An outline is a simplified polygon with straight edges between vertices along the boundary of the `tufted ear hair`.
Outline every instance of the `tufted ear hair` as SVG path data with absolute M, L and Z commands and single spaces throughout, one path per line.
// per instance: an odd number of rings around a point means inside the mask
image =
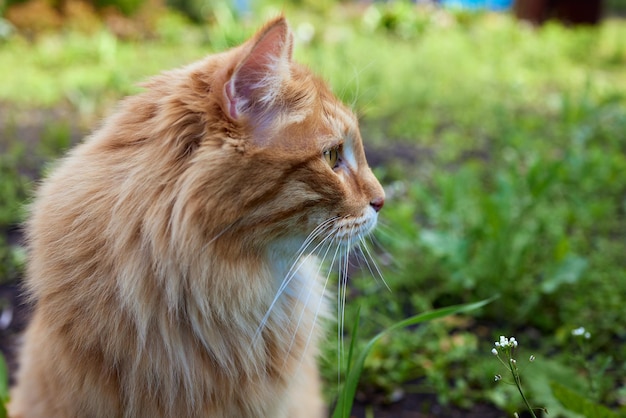
M 293 45 L 293 37 L 284 17 L 280 17 L 268 23 L 252 40 L 253 45 L 250 51 L 237 65 L 231 77 L 226 82 L 224 86 L 224 93 L 228 115 L 234 120 L 240 120 L 243 116 L 250 117 L 259 117 L 271 108 L 282 89 L 283 84 L 289 79 Z

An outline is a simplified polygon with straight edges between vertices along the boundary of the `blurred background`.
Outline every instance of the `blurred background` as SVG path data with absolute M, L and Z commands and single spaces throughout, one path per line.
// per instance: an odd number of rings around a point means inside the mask
M 350 330 L 360 307 L 359 347 L 377 332 L 406 317 L 427 310 L 499 296 L 494 302 L 471 314 L 454 316 L 389 334 L 367 359 L 353 414 L 359 417 L 484 417 L 527 416 L 515 387 L 493 379 L 506 372 L 490 351 L 500 335 L 516 336 L 525 389 L 534 406 L 547 408 L 551 417 L 623 417 L 626 403 L 626 37 L 626 0 L 495 0 L 389 1 L 285 0 L 281 2 L 245 0 L 0 0 L 0 348 L 13 371 L 16 336 L 25 326 L 29 310 L 17 291 L 26 259 L 19 226 L 33 188 L 52 162 L 96 127 L 121 97 L 140 91 L 136 84 L 163 70 L 174 68 L 244 41 L 268 18 L 284 12 L 296 35 L 295 57 L 329 81 L 335 93 L 358 113 L 370 163 L 387 190 L 388 200 L 370 248 L 385 282 L 356 255 L 349 283 L 345 330 Z M 332 330 L 321 361 L 330 404 L 338 392 L 338 332 Z M 0 361 L 0 400 L 6 372 Z

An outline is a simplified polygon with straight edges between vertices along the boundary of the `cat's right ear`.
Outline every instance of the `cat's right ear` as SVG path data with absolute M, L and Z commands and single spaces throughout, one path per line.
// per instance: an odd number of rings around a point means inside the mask
M 270 109 L 280 94 L 282 87 L 290 76 L 290 64 L 292 57 L 293 37 L 284 17 L 279 17 L 266 25 L 253 39 L 254 44 L 247 55 L 236 66 L 230 78 L 225 82 L 223 94 L 228 115 L 232 120 L 240 120 L 243 116 L 257 118 Z

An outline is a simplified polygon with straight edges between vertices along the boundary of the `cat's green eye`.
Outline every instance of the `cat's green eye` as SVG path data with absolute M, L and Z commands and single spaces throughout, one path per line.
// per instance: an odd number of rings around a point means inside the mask
M 330 149 L 323 152 L 323 155 L 325 160 L 330 167 L 334 169 L 337 165 L 339 158 L 340 149 L 339 147 L 335 147 L 335 148 Z

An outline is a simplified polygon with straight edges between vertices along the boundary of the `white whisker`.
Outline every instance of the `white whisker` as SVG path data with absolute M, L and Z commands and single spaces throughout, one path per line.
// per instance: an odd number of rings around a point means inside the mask
M 324 299 L 324 295 L 329 281 L 332 270 L 329 267 L 326 277 L 322 291 L 322 295 L 321 295 L 316 308 L 311 328 L 307 337 L 305 345 L 303 352 L 304 353 L 306 352 L 312 337 L 315 328 L 315 324 L 319 315 Z M 333 258 L 331 262 L 331 266 L 335 261 L 339 248 L 340 247 L 336 246 L 335 253 L 333 254 Z M 331 244 L 329 248 L 333 245 Z
M 310 288 L 306 298 L 302 303 L 302 309 L 298 317 L 298 320 L 288 348 L 287 353 L 290 353 L 296 338 L 297 332 L 301 324 L 306 312 L 312 292 L 311 293 Z M 330 242 L 324 252 L 316 273 L 316 278 L 320 274 L 323 264 L 323 262 L 332 248 L 332 242 Z M 322 294 L 318 303 L 318 305 L 311 330 L 313 330 L 317 317 L 317 312 L 321 306 L 321 304 L 328 280 L 329 274 L 327 277 Z M 302 286 L 296 299 L 302 301 L 302 295 L 307 287 Z M 332 230 L 323 240 L 324 243 L 330 238 L 332 238 Z M 288 356 L 286 356 L 283 365 L 283 369 L 288 361 Z
M 385 280 L 383 275 L 364 238 L 360 238 L 360 243 L 359 248 L 364 257 L 363 257 L 366 265 L 368 269 L 374 278 L 380 278 L 380 279 L 387 289 L 387 290 L 391 292 L 391 288 L 390 288 Z M 372 270 L 372 264 L 374 268 L 376 273 Z M 362 251 L 365 250 L 365 253 Z
M 273 309 L 280 298 L 304 263 L 308 259 L 329 239 L 329 234 L 311 250 L 307 252 L 307 250 L 324 231 L 337 217 L 333 217 L 323 222 L 319 225 L 309 234 L 300 247 L 296 254 L 294 261 L 285 276 L 266 312 L 261 320 L 253 337 L 252 346 L 254 346 L 258 340 L 266 324 Z
M 347 293 L 347 287 L 350 249 L 352 246 L 352 239 L 348 237 L 347 244 L 342 245 L 343 254 L 340 261 L 339 268 L 338 293 L 338 345 L 338 385 L 341 385 L 341 378 L 342 362 L 345 351 L 343 335 L 345 331 L 345 312 Z M 349 237 L 353 237 L 355 227 L 352 225 Z
M 205 246 L 209 246 L 223 235 L 230 229 L 240 221 L 242 219 L 237 219 L 229 224 L 212 238 L 205 244 Z
M 297 337 L 302 334 L 301 328 L 309 327 L 303 351 L 298 348 L 297 352 L 301 352 L 300 363 L 314 335 L 315 325 L 323 309 L 324 296 L 334 270 L 338 273 L 337 290 L 337 342 L 338 384 L 341 384 L 343 371 L 346 366 L 344 339 L 348 290 L 349 270 L 352 262 L 351 251 L 353 247 L 357 256 L 362 257 L 371 275 L 376 279 L 380 278 L 386 287 L 390 289 L 383 277 L 382 272 L 374 258 L 370 245 L 375 243 L 367 243 L 364 225 L 361 221 L 348 217 L 341 219 L 334 217 L 322 222 L 305 238 L 293 256 L 293 260 L 278 287 L 273 298 L 261 320 L 253 337 L 253 348 L 262 338 L 262 333 L 274 311 L 280 312 L 281 317 L 289 321 L 293 333 L 290 337 L 282 369 L 286 368 L 295 345 L 303 341 Z M 322 294 L 305 282 L 293 287 L 294 278 L 299 283 L 304 270 L 323 281 Z M 283 305 L 280 299 L 286 294 L 294 298 L 293 305 Z M 316 254 L 320 259 L 319 265 L 315 267 L 307 261 Z M 325 266 L 329 266 L 324 279 L 320 273 Z M 313 312 L 312 322 L 309 323 L 309 312 Z M 319 297 L 317 301 L 312 300 L 312 296 Z
M 376 230 L 376 234 L 380 235 L 385 238 L 389 240 L 395 240 L 398 236 L 396 232 L 390 227 L 383 222 L 379 221 L 377 224 Z M 372 235 L 368 235 L 371 237 L 374 237 L 373 233 Z
M 337 319 L 338 323 L 337 328 L 337 338 L 338 350 L 337 354 L 338 362 L 338 377 L 338 385 L 340 385 L 341 381 L 342 362 L 343 348 L 343 316 L 341 313 L 343 310 L 342 282 L 343 278 L 342 274 L 341 263 L 342 256 L 340 253 L 340 260 L 338 264 L 337 296 Z M 342 247 L 338 245 L 338 250 L 342 249 Z

